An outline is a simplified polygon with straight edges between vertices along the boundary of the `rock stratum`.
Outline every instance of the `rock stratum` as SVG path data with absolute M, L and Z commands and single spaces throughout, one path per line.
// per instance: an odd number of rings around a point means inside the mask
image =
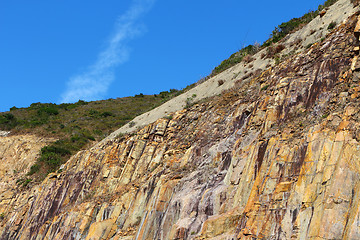
M 167 239 L 360 239 L 360 74 L 359 45 L 360 25 L 357 12 L 328 34 L 325 39 L 314 44 L 300 53 L 294 54 L 277 65 L 250 77 L 238 79 L 234 87 L 213 98 L 195 104 L 146 126 L 131 134 L 120 135 L 112 139 L 106 139 L 90 149 L 77 153 L 56 173 L 50 174 L 42 183 L 14 187 L 10 190 L 1 190 L 0 203 L 1 216 L 0 239 Z M 42 144 L 35 142 L 39 149 Z M 0 172 L 4 176 L 11 173 Z M 9 138 L 3 136 L 2 142 Z

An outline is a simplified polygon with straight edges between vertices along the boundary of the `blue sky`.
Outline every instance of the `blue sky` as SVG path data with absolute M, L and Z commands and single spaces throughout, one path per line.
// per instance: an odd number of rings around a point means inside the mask
M 172 88 L 181 89 L 207 75 L 223 60 L 246 45 L 265 41 L 275 26 L 294 17 L 298 17 L 324 3 L 318 0 L 288 1 L 290 0 L 254 1 L 226 0 L 222 1 L 208 0 L 109 0 L 105 1 L 83 0 L 64 0 L 60 1 L 38 0 L 19 0 L 7 1 L 0 1 L 0 111 L 8 111 L 11 106 L 26 107 L 35 102 L 50 102 L 55 103 L 114 98 L 134 95 L 139 93 L 152 94 Z

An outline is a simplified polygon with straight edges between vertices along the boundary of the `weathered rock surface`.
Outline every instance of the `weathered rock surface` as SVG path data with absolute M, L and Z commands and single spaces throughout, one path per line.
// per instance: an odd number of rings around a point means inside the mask
M 47 145 L 56 139 L 42 138 L 32 135 L 23 135 L 21 136 L 14 136 L 0 137 L 0 214 L 2 214 L 0 219 L 4 217 L 7 212 L 11 211 L 10 204 L 18 197 L 22 190 L 18 181 L 25 177 L 30 168 L 35 162 L 41 148 Z M 6 132 L 6 135 L 10 132 Z
M 313 45 L 304 52 L 293 56 L 275 67 L 251 78 L 239 80 L 236 87 L 212 99 L 175 113 L 168 119 L 160 119 L 135 133 L 104 141 L 90 149 L 78 153 L 67 162 L 60 173 L 51 174 L 41 184 L 30 187 L 0 205 L 2 220 L 0 227 L 0 239 L 224 239 L 360 239 L 360 233 L 360 114 L 360 73 L 350 67 L 358 60 L 353 49 L 359 44 L 353 33 L 358 17 L 353 16 L 329 34 L 326 39 Z

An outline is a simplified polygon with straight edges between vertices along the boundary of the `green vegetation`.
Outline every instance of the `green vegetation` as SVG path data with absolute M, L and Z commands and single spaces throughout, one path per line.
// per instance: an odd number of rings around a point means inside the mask
M 168 115 L 164 117 L 165 119 L 172 120 L 173 119 L 173 115 Z
M 9 113 L 4 113 L 6 114 L 0 115 L 0 128 L 4 130 L 9 130 L 15 127 L 18 123 L 16 118 L 13 114 Z
M 252 55 L 256 53 L 259 49 L 259 46 L 255 44 L 256 45 L 249 45 L 246 47 L 233 54 L 227 59 L 223 61 L 222 62 L 219 66 L 215 67 L 215 68 L 211 74 L 213 76 L 241 62 L 245 56 Z
M 305 48 L 308 49 L 314 44 L 312 43 L 310 43 L 306 45 Z
M 336 22 L 333 21 L 329 24 L 327 29 L 330 30 L 334 29 L 336 25 Z
M 57 171 L 61 165 L 66 162 L 69 157 L 78 151 L 85 148 L 94 141 L 99 141 L 115 130 L 128 123 L 135 117 L 156 107 L 196 85 L 196 83 L 182 90 L 173 89 L 154 95 L 150 95 L 138 94 L 133 97 L 129 97 L 90 102 L 86 102 L 81 100 L 75 103 L 54 104 L 52 103 L 33 103 L 27 108 L 22 108 L 12 107 L 11 112 L 0 113 L 0 130 L 11 130 L 12 134 L 32 133 L 41 136 L 52 137 L 59 139 L 51 144 L 42 148 L 36 163 L 32 166 L 27 174 L 35 179 L 41 179 L 51 172 Z M 24 180 L 21 185 L 29 183 Z
M 261 90 L 262 91 L 264 91 L 268 89 L 269 85 L 266 85 L 262 87 Z
M 270 46 L 280 41 L 286 36 L 291 33 L 296 31 L 308 23 L 312 20 L 317 16 L 318 16 L 321 11 L 337 2 L 337 0 L 327 0 L 323 5 L 319 5 L 317 10 L 310 11 L 299 18 L 294 18 L 277 26 L 272 32 L 269 39 L 260 46 L 256 45 L 250 45 L 243 48 L 237 52 L 233 54 L 227 59 L 221 62 L 219 66 L 215 67 L 210 76 L 214 76 L 223 71 L 243 61 L 245 56 L 250 56 L 262 49 Z M 335 25 L 330 27 L 336 27 L 336 22 Z
M 337 0 L 327 0 L 323 5 L 319 5 L 317 10 L 313 11 L 310 11 L 299 18 L 294 18 L 277 26 L 272 32 L 269 39 L 262 45 L 265 46 L 265 47 L 277 42 L 284 38 L 288 34 L 298 30 L 300 28 L 308 23 L 312 20 L 317 16 L 318 16 L 321 11 L 337 2 Z
M 185 108 L 188 108 L 192 106 L 193 104 L 194 106 L 194 99 L 195 99 L 197 95 L 195 94 L 192 95 L 192 96 L 186 99 L 186 103 Z
M 22 179 L 19 179 L 15 182 L 20 186 L 25 187 L 33 180 L 29 178 L 20 178 Z

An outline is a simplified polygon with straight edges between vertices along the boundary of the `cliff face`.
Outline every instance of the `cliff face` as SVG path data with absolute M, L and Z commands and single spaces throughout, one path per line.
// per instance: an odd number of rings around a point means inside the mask
M 314 44 L 303 53 L 292 56 L 275 67 L 251 77 L 239 79 L 236 87 L 216 97 L 175 113 L 167 119 L 160 119 L 131 135 L 124 135 L 112 140 L 103 141 L 89 150 L 80 152 L 71 158 L 59 172 L 49 175 L 40 185 L 34 185 L 13 196 L 8 202 L 1 201 L 0 210 L 4 208 L 0 230 L 0 239 L 238 239 L 360 239 L 360 233 L 360 144 L 359 117 L 360 69 L 354 49 L 358 42 L 353 33 L 358 17 L 353 15 L 348 21 L 332 32 L 322 41 Z
M 26 174 L 35 162 L 41 148 L 47 145 L 56 139 L 42 138 L 33 135 L 13 136 L 7 136 L 8 132 L 3 132 L 3 137 L 0 137 L 0 215 L 0 220 L 4 219 L 6 213 L 12 212 L 11 204 L 22 196 L 22 185 L 25 185 L 26 179 Z

